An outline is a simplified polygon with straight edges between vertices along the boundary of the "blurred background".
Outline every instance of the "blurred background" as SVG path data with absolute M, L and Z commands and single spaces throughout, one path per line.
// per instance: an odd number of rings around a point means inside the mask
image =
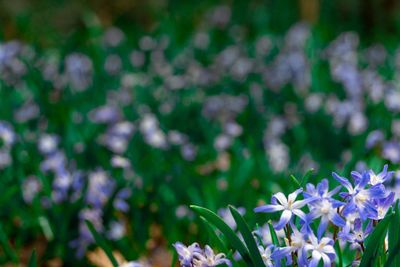
M 25 265 L 32 250 L 36 249 L 40 266 L 111 266 L 97 246 L 84 221 L 91 221 L 99 233 L 106 238 L 120 262 L 136 260 L 152 266 L 170 266 L 174 241 L 208 243 L 207 229 L 189 208 L 190 203 L 216 210 L 231 226 L 232 220 L 225 208 L 229 204 L 237 205 L 250 223 L 265 224 L 265 217 L 253 213 L 254 206 L 267 202 L 276 191 L 288 192 L 296 188 L 290 175 L 301 178 L 312 168 L 311 182 L 316 182 L 336 171 L 347 175 L 352 170 L 379 169 L 388 162 L 393 170 L 400 163 L 400 57 L 398 37 L 400 33 L 400 2 L 393 0 L 329 0 L 201 1 L 100 1 L 0 0 L 0 187 L 0 264 Z
M 53 46 L 64 44 L 71 38 L 81 39 L 85 37 L 85 33 L 88 29 L 88 17 L 95 16 L 101 26 L 105 27 L 113 25 L 119 27 L 128 33 L 132 38 L 143 33 L 162 31 L 171 26 L 162 22 L 173 23 L 183 42 L 201 23 L 202 15 L 211 7 L 216 5 L 215 1 L 203 1 L 199 3 L 182 3 L 178 1 L 121 1 L 59 1 L 39 0 L 31 1 L 25 0 L 11 1 L 1 0 L 0 5 L 0 17 L 2 25 L 2 34 L 4 39 L 22 39 L 41 46 Z M 265 31 L 281 33 L 285 31 L 297 21 L 305 21 L 321 29 L 326 39 L 332 38 L 340 32 L 352 30 L 357 32 L 370 41 L 378 38 L 394 36 L 399 30 L 399 3 L 394 0 L 370 0 L 362 1 L 352 0 L 348 1 L 340 0 L 334 2 L 325 0 L 304 0 L 292 1 L 288 0 L 278 1 L 268 0 L 266 1 L 222 1 L 218 4 L 230 5 L 236 23 L 248 27 L 249 31 L 256 31 L 261 28 Z

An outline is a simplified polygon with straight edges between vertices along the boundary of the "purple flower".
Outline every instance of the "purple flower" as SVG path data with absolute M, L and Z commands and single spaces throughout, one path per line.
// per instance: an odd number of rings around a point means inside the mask
M 373 148 L 375 146 L 383 141 L 385 137 L 384 138 L 384 133 L 380 130 L 377 130 L 370 132 L 368 136 L 367 135 L 366 144 L 366 148 L 369 149 Z
M 323 233 L 324 233 L 328 226 L 328 223 L 331 222 L 335 225 L 341 227 L 345 226 L 345 220 L 337 213 L 337 208 L 345 204 L 338 201 L 331 201 L 327 199 L 323 199 L 320 201 L 313 202 L 311 206 L 310 217 L 314 219 L 321 218 L 317 233 L 319 238 L 321 238 Z
M 358 211 L 360 216 L 363 220 L 376 216 L 376 210 L 372 202 L 373 199 L 379 199 L 385 197 L 385 189 L 382 184 L 378 184 L 370 187 L 366 187 L 370 179 L 369 172 L 364 172 L 361 176 L 353 175 L 355 186 L 352 185 L 347 178 L 339 176 L 335 173 L 332 174 L 334 178 L 346 188 L 348 192 L 343 192 L 339 195 L 344 198 L 347 203 L 343 209 L 343 215 L 346 216 L 351 213 Z
M 101 170 L 98 170 L 90 173 L 88 178 L 89 182 L 87 191 L 86 198 L 87 203 L 92 205 L 94 207 L 101 208 L 106 204 L 114 189 L 115 181 L 111 179 L 105 171 Z
M 123 188 L 117 193 L 115 198 L 113 202 L 113 205 L 115 209 L 120 211 L 125 212 L 129 210 L 129 205 L 127 202 L 127 201 L 131 195 L 131 190 L 128 188 Z
M 372 222 L 373 221 L 369 221 L 369 222 L 365 228 L 363 228 L 362 220 L 358 218 L 354 221 L 353 225 L 349 224 L 348 224 L 338 233 L 338 237 L 352 244 L 353 246 L 358 247 L 360 243 L 364 242 L 369 233 L 371 233 L 373 229 Z
M 339 192 L 341 187 L 339 186 L 335 188 L 331 191 L 329 191 L 329 186 L 328 181 L 327 179 L 323 179 L 316 187 L 312 184 L 308 183 L 306 186 L 306 190 L 303 194 L 305 198 L 316 197 L 318 198 L 316 200 L 323 198 L 330 199 L 332 199 L 332 196 Z
M 399 163 L 400 161 L 400 145 L 398 142 L 390 141 L 391 142 L 386 142 L 383 144 L 382 155 L 383 158 L 389 160 L 393 163 Z
M 13 145 L 16 140 L 16 136 L 14 132 L 13 128 L 9 123 L 4 121 L 0 121 L 0 138 L 2 143 L 1 146 L 3 148 L 9 149 Z
M 273 252 L 272 257 L 275 261 L 275 263 L 279 263 L 282 259 L 286 258 L 287 265 L 292 264 L 292 253 L 297 253 L 298 259 L 298 266 L 304 266 L 303 263 L 307 261 L 307 256 L 305 248 L 307 235 L 305 231 L 299 231 L 296 226 L 291 222 L 290 225 L 292 232 L 290 236 L 290 240 L 285 238 L 286 246 L 284 247 L 276 247 Z
M 375 174 L 371 169 L 369 172 L 370 178 L 370 182 L 368 182 L 372 185 L 375 185 L 381 183 L 383 183 L 392 177 L 394 173 L 394 171 L 387 171 L 388 167 L 387 163 L 385 166 L 384 164 L 384 168 L 381 173 Z
M 323 263 L 324 263 L 323 267 L 328 267 L 332 266 L 332 262 L 334 262 L 336 255 L 333 245 L 334 243 L 332 239 L 325 237 L 321 239 L 317 239 L 317 237 L 313 234 L 309 234 L 308 238 L 310 242 L 305 245 L 305 249 L 307 252 L 311 252 L 311 259 L 307 266 L 312 267 L 316 267 L 319 263 L 322 258 Z
M 223 264 L 227 264 L 225 265 L 231 266 L 231 264 L 230 260 L 226 258 L 225 254 L 221 253 L 215 255 L 212 249 L 207 245 L 206 244 L 204 251 L 205 252 L 198 252 L 196 251 L 192 254 L 194 254 L 194 258 L 193 260 L 194 266 L 199 267 L 212 267 L 217 266 Z
M 262 259 L 266 267 L 272 267 L 276 266 L 274 263 L 273 257 L 272 256 L 274 248 L 274 245 L 270 245 L 265 248 L 262 246 L 258 246 L 259 251 Z
M 305 220 L 306 216 L 304 212 L 300 209 L 307 204 L 315 200 L 316 198 L 312 197 L 302 200 L 296 201 L 298 194 L 302 192 L 302 189 L 299 189 L 294 192 L 288 195 L 288 199 L 284 194 L 280 192 L 274 194 L 271 201 L 273 204 L 261 206 L 254 209 L 255 212 L 264 212 L 269 213 L 279 211 L 283 211 L 279 222 L 273 227 L 278 230 L 282 229 L 284 226 L 288 224 L 294 214 L 304 220 Z
M 199 247 L 198 243 L 194 243 L 191 245 L 187 247 L 181 243 L 179 242 L 176 243 L 172 245 L 175 247 L 175 248 L 178 255 L 178 258 L 182 267 L 191 267 L 194 254 L 195 253 L 200 253 L 202 252 L 200 246 Z
M 377 215 L 375 218 L 371 218 L 375 220 L 380 220 L 384 218 L 389 208 L 393 204 L 395 196 L 395 194 L 396 193 L 392 192 L 386 197 L 381 199 L 377 199 L 373 200 L 373 203 L 377 211 Z

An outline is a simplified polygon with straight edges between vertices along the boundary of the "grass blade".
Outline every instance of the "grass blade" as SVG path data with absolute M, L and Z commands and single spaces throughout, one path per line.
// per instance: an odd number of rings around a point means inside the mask
M 392 218 L 392 214 L 387 216 L 386 216 L 383 220 L 379 222 L 373 232 L 371 233 L 366 242 L 366 248 L 364 252 L 363 256 L 361 260 L 360 267 L 366 267 L 375 266 L 374 264 L 376 259 L 378 258 L 378 254 L 379 250 L 383 243 L 385 238 L 385 232 L 386 232 L 389 225 L 389 223 Z
M 339 241 L 336 241 L 334 246 L 337 256 L 337 265 L 335 266 L 340 267 L 344 266 L 343 265 L 343 257 L 341 249 L 339 243 Z
M 33 250 L 29 260 L 28 267 L 36 267 L 37 265 L 36 260 L 37 262 L 36 256 L 36 252 L 37 251 Z
M 176 264 L 178 260 L 178 255 L 176 251 L 174 250 L 172 259 L 171 266 L 172 267 L 176 266 Z
M 87 220 L 85 220 L 86 224 L 93 236 L 97 245 L 101 247 L 111 262 L 114 267 L 118 267 L 119 265 L 113 254 L 111 249 L 108 246 L 103 238 L 99 235 L 91 222 Z
M 245 221 L 238 211 L 232 206 L 229 206 L 230 211 L 237 225 L 238 229 L 242 235 L 245 242 L 250 253 L 250 256 L 255 266 L 265 266 L 264 264 L 254 237 L 250 230 L 250 229 Z
M 311 170 L 310 168 L 302 178 L 301 182 L 300 183 L 301 187 L 304 187 L 308 181 L 314 171 L 314 170 L 312 167 Z
M 209 223 L 213 225 L 223 233 L 232 247 L 238 251 L 241 255 L 244 261 L 251 266 L 253 266 L 249 253 L 248 249 L 246 247 L 233 230 L 220 218 L 213 212 L 205 208 L 193 205 L 189 206 L 199 215 L 205 218 Z
M 387 261 L 384 266 L 386 267 L 395 266 L 400 266 L 400 217 L 399 200 L 397 200 L 394 206 L 394 214 L 389 226 L 389 232 L 388 241 L 389 245 L 388 250 L 389 252 Z
M 271 221 L 268 221 L 268 224 L 271 237 L 272 241 L 272 242 L 275 246 L 279 246 L 279 240 L 275 231 L 275 230 L 272 225 Z
M 218 235 L 215 230 L 216 230 L 205 218 L 201 216 L 200 218 L 204 224 L 207 229 L 210 236 L 210 241 L 214 243 L 212 244 L 216 244 L 217 249 L 225 253 L 228 253 L 229 251 L 224 241 Z
M 9 242 L 6 234 L 1 224 L 0 225 L 0 241 L 1 247 L 2 247 L 4 252 L 14 263 L 18 263 L 18 257 L 14 250 L 11 246 Z
M 293 175 L 290 175 L 291 180 L 292 180 L 295 185 L 296 188 L 301 188 L 301 185 L 297 178 Z

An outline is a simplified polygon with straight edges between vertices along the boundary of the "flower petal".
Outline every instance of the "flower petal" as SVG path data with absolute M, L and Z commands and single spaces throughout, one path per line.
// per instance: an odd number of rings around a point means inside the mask
M 339 175 L 334 172 L 333 171 L 332 175 L 334 179 L 335 179 L 343 186 L 349 191 L 353 191 L 353 188 L 351 184 L 348 180 L 347 178 L 339 176 Z
M 277 230 L 279 230 L 283 228 L 290 220 L 292 216 L 292 212 L 288 210 L 284 210 L 282 214 L 278 223 L 274 225 L 274 228 Z
M 278 211 L 282 211 L 284 208 L 283 206 L 279 205 L 264 205 L 259 207 L 258 207 L 253 210 L 256 212 L 262 212 L 269 213 Z
M 327 217 L 322 217 L 317 231 L 318 239 L 320 239 L 327 228 L 329 221 Z
M 280 204 L 286 207 L 288 204 L 287 198 L 286 197 L 283 193 L 279 192 L 273 195 L 273 199 L 277 200 Z
M 301 188 L 299 189 L 298 189 L 292 193 L 288 195 L 288 201 L 291 202 L 295 202 L 296 199 L 299 193 L 300 193 L 304 190 Z
M 332 223 L 339 227 L 341 227 L 345 226 L 346 222 L 345 221 L 338 213 L 334 212 L 331 217 L 331 219 Z

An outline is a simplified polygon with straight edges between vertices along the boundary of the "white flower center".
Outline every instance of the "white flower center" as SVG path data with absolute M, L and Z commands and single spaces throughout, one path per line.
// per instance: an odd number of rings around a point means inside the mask
M 320 207 L 320 211 L 321 213 L 326 215 L 329 214 L 330 211 L 332 207 L 330 202 L 325 200 L 321 203 Z
M 376 175 L 374 174 L 370 176 L 370 181 L 371 185 L 375 185 L 379 183 L 380 181 L 379 177 Z
M 355 200 L 356 204 L 360 205 L 367 201 L 368 197 L 367 191 L 365 190 L 360 191 L 355 197 Z

